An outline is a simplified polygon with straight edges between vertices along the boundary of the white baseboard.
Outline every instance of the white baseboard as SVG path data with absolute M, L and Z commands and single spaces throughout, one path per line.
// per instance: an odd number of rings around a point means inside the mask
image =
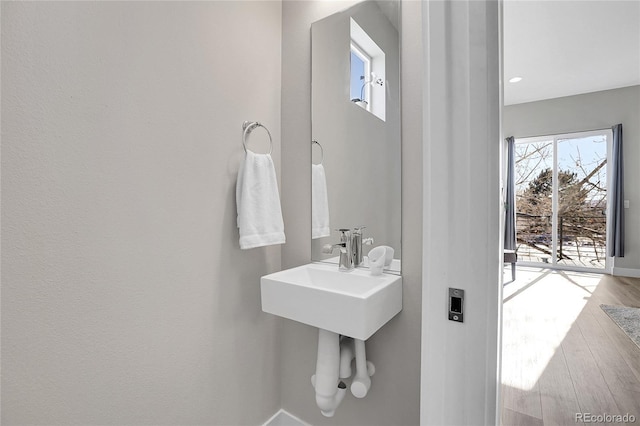
M 613 267 L 612 275 L 617 276 L 640 278 L 640 269 L 623 268 Z
M 273 415 L 263 426 L 312 426 L 307 423 L 296 417 L 281 408 L 280 410 Z

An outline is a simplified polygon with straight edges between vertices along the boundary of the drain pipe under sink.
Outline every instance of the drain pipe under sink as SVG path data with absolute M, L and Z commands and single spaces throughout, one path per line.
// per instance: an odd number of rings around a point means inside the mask
M 365 343 L 363 340 L 357 339 L 353 339 L 355 348 L 356 368 L 356 372 L 350 388 L 353 395 L 358 398 L 364 398 L 367 394 L 371 386 L 371 381 L 370 376 L 375 373 L 375 368 L 374 364 L 366 360 Z
M 342 379 L 349 378 L 352 376 L 352 372 L 351 363 L 355 356 L 355 351 L 353 341 L 353 339 L 342 335 L 340 342 L 340 358 L 339 377 Z
M 335 413 L 336 408 L 340 405 L 346 394 L 346 386 L 343 382 L 339 380 L 340 360 L 340 339 L 338 334 L 323 329 L 319 329 L 318 340 L 318 349 L 316 369 L 316 373 L 311 379 L 316 392 L 316 402 L 323 415 L 327 417 L 332 417 Z
M 351 377 L 352 373 L 351 362 L 355 357 L 356 363 L 356 373 L 352 381 L 350 389 L 353 395 L 358 398 L 365 398 L 371 386 L 371 377 L 375 372 L 374 364 L 366 360 L 365 341 L 339 335 L 330 331 L 319 329 L 318 340 L 318 351 L 316 369 L 316 374 L 312 376 L 311 381 L 316 393 L 316 402 L 323 415 L 331 418 L 346 395 L 346 384 L 341 380 Z

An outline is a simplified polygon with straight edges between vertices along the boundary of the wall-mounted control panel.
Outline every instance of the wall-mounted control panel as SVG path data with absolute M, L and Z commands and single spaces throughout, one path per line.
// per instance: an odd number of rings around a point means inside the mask
M 454 321 L 459 322 L 463 322 L 464 306 L 464 290 L 461 289 L 449 288 L 448 307 L 448 319 Z

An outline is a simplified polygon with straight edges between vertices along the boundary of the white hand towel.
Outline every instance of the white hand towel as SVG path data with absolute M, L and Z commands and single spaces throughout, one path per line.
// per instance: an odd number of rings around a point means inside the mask
M 282 215 L 275 169 L 272 158 L 269 154 L 257 154 L 248 150 L 239 169 L 236 190 L 237 214 L 237 223 L 240 237 L 239 241 L 241 250 L 269 245 L 285 243 L 284 225 Z
M 330 236 L 329 214 L 328 197 L 325 171 L 322 164 L 312 164 L 312 239 Z

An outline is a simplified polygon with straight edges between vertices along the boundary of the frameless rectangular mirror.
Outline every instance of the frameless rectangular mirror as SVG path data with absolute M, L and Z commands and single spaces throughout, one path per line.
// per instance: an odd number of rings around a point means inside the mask
M 382 245 L 394 248 L 394 260 L 388 272 L 400 273 L 401 245 L 401 135 L 399 37 L 399 1 L 366 0 L 312 24 L 312 139 L 310 146 L 312 153 L 312 261 L 337 262 L 338 252 L 330 254 L 323 253 L 323 246 L 340 241 L 336 229 L 363 227 L 363 240 L 373 237 L 373 244 L 362 246 L 365 257 L 371 248 Z

